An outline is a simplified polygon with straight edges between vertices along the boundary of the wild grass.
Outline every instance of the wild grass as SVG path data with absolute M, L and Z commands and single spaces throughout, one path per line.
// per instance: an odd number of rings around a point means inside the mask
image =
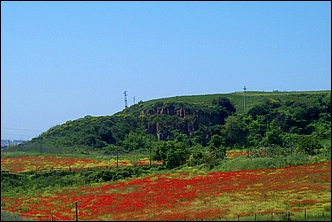
M 221 171 L 225 172 L 239 170 L 248 170 L 265 169 L 282 168 L 287 167 L 307 164 L 311 164 L 331 161 L 331 157 L 330 153 L 325 153 L 313 156 L 304 154 L 300 154 L 278 157 L 267 157 L 253 158 L 242 156 L 232 159 L 227 159 L 223 161 L 218 165 L 214 167 L 211 171 Z
M 239 92 L 226 93 L 222 93 L 199 95 L 189 95 L 179 96 L 164 98 L 150 100 L 145 102 L 141 104 L 137 104 L 134 106 L 150 107 L 157 102 L 186 102 L 196 104 L 201 104 L 209 106 L 211 105 L 213 100 L 216 99 L 216 100 L 220 97 L 226 97 L 230 99 L 234 105 L 238 113 L 244 113 L 244 104 L 243 106 L 244 99 L 244 92 L 238 91 Z M 318 97 L 315 95 L 320 94 L 329 93 L 331 90 L 313 91 L 299 91 L 285 92 L 276 90 L 272 92 L 256 91 L 246 91 L 246 109 L 249 109 L 255 105 L 261 103 L 267 99 L 272 98 L 279 101 L 283 104 L 287 100 L 291 101 L 292 100 L 296 101 L 300 97 L 305 97 L 309 98 Z M 310 103 L 310 99 L 306 100 Z

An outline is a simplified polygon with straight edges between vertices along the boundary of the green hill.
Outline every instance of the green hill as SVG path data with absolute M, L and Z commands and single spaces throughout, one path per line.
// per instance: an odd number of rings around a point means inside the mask
M 246 91 L 246 98 L 243 91 L 226 94 L 214 94 L 172 97 L 150 100 L 145 102 L 141 101 L 121 111 L 109 116 L 88 116 L 74 120 L 70 120 L 63 124 L 54 126 L 37 137 L 16 147 L 21 150 L 38 149 L 42 152 L 86 152 L 86 150 L 102 150 L 109 153 L 117 148 L 124 152 L 148 149 L 150 139 L 154 144 L 159 141 L 178 140 L 181 136 L 186 138 L 188 146 L 202 145 L 203 147 L 207 146 L 212 136 L 217 134 L 223 138 L 223 145 L 229 148 L 259 146 L 270 144 L 282 146 L 291 145 L 286 141 L 293 135 L 313 135 L 318 136 L 323 140 L 330 140 L 331 136 L 331 90 L 322 91 L 292 92 L 282 92 L 276 91 L 270 92 Z M 246 102 L 246 108 L 244 111 L 244 98 Z M 269 134 L 276 134 L 269 138 Z
M 271 92 L 253 91 L 246 91 L 246 108 L 249 109 L 255 105 L 266 100 L 267 99 L 272 98 L 279 101 L 283 103 L 290 101 L 301 101 L 307 105 L 311 105 L 319 96 L 329 94 L 332 92 L 329 90 L 324 90 L 322 91 L 299 91 L 289 92 L 275 91 Z M 165 101 L 174 102 L 186 102 L 196 104 L 211 105 L 213 100 L 221 97 L 225 97 L 229 98 L 234 105 L 238 113 L 243 113 L 244 109 L 244 92 L 233 92 L 235 93 L 223 94 L 212 94 L 200 95 L 184 96 L 180 96 L 165 98 L 150 100 L 143 103 L 142 102 L 140 106 L 146 109 L 152 106 L 157 102 L 167 102 Z M 134 108 L 137 104 L 133 106 Z

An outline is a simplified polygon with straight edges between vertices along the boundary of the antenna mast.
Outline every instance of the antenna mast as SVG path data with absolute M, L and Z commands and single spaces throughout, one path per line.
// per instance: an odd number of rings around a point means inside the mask
M 244 89 L 244 112 L 246 108 L 246 89 L 247 89 L 245 85 L 243 89 Z
M 125 104 L 125 108 L 127 108 L 127 91 L 124 91 L 124 98 Z

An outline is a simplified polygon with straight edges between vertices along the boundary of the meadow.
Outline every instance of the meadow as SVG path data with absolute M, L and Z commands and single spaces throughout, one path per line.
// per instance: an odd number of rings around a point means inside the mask
M 8 193 L 2 193 L 1 202 L 2 210 L 15 213 L 33 220 L 47 221 L 52 220 L 76 220 L 76 202 L 77 204 L 77 220 L 233 220 L 284 220 L 288 219 L 297 220 L 314 220 L 318 217 L 322 220 L 329 220 L 331 208 L 331 162 L 318 162 L 314 164 L 308 164 L 270 169 L 239 170 L 224 172 L 220 171 L 212 172 L 206 171 L 193 167 L 187 167 L 186 171 L 179 169 L 156 173 L 146 176 L 89 184 L 90 185 L 61 187 L 31 192 L 23 192 L 18 195 L 12 195 Z M 24 162 L 25 168 L 19 168 L 19 162 L 25 159 L 16 158 L 2 159 L 1 165 L 7 170 L 13 172 L 21 172 L 29 170 L 40 170 L 63 166 L 63 170 L 68 170 L 68 164 L 74 168 L 95 167 L 101 167 L 109 165 L 111 160 L 92 160 L 84 162 L 81 158 L 52 157 L 53 159 L 46 157 L 31 157 Z M 236 162 L 245 159 L 246 152 L 229 152 L 227 157 Z M 147 160 L 140 163 L 146 164 Z

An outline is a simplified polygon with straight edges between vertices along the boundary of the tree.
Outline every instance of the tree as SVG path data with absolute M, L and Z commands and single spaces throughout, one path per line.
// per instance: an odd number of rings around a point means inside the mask
M 203 160 L 202 162 L 206 164 L 208 164 L 206 165 L 210 168 L 208 169 L 212 169 L 218 162 L 217 158 L 215 154 L 208 151 L 204 153 Z
M 146 144 L 146 137 L 139 134 L 135 132 L 131 131 L 129 134 L 125 135 L 125 139 L 122 142 L 122 146 L 123 146 L 125 150 L 130 151 L 137 150 L 141 148 L 144 148 Z
M 259 104 L 255 106 L 250 109 L 249 110 L 247 114 L 247 115 L 251 115 L 255 121 L 257 118 L 257 116 L 265 116 L 270 113 L 271 108 L 268 104 L 264 103 L 260 104 Z
M 153 160 L 162 161 L 166 159 L 167 147 L 167 142 L 163 141 L 160 141 L 158 145 L 157 145 L 155 150 L 152 156 L 152 158 Z
M 212 102 L 212 105 L 217 105 L 225 108 L 225 109 L 228 113 L 228 115 L 231 115 L 236 112 L 236 108 L 234 106 L 231 102 L 229 98 L 225 97 L 219 97 L 216 101 L 215 98 Z
M 105 141 L 107 143 L 112 143 L 110 142 L 115 139 L 112 138 L 112 131 L 111 133 L 112 127 L 111 129 L 112 124 L 110 120 L 105 120 L 107 121 L 102 121 L 99 129 L 98 133 L 100 136 L 101 140 Z
M 298 142 L 297 151 L 303 153 L 311 155 L 314 155 L 316 150 L 323 148 L 323 147 L 319 142 L 318 138 L 312 135 L 300 135 L 298 138 Z
M 163 162 L 167 168 L 174 168 L 184 164 L 189 155 L 189 153 L 184 143 L 180 142 L 176 143 L 172 141 L 168 141 L 167 144 L 167 148 L 165 161 L 164 159 Z
M 311 123 L 312 121 L 317 120 L 319 119 L 321 111 L 320 111 L 319 107 L 315 106 L 310 106 L 312 107 L 308 107 L 307 110 L 306 115 L 305 117 L 307 121 Z
M 190 138 L 188 137 L 189 136 L 183 133 L 179 130 L 172 130 L 171 133 L 171 139 L 176 142 L 184 142 L 188 147 L 190 144 Z
M 90 146 L 94 146 L 96 143 L 96 137 L 93 135 L 89 135 L 85 137 L 84 145 Z
M 194 144 L 200 144 L 205 147 L 207 145 L 208 141 L 209 133 L 208 134 L 209 127 L 205 126 L 206 125 L 201 125 L 197 130 L 192 133 L 192 139 L 191 139 Z
M 248 136 L 247 138 L 248 142 L 248 146 L 256 146 L 260 145 L 262 140 L 264 136 L 266 131 L 265 116 L 257 116 L 255 121 L 250 114 L 246 119 L 248 132 Z
M 280 101 L 278 100 L 272 99 L 274 98 L 269 98 L 266 102 L 266 104 L 270 106 L 272 108 L 277 108 L 281 106 Z
M 117 115 L 119 116 L 114 116 L 114 123 L 111 127 L 112 137 L 113 138 L 112 141 L 113 144 L 118 145 L 120 145 L 123 140 L 125 139 L 125 135 L 129 134 L 129 133 L 135 129 L 137 133 L 139 130 L 144 132 L 142 123 L 140 122 L 142 121 L 137 121 L 137 118 L 133 116 L 129 115 Z M 113 142 L 114 139 L 114 143 Z
M 165 159 L 165 164 L 167 168 L 174 168 L 183 165 L 188 158 L 189 157 L 189 153 L 187 148 L 185 144 L 181 142 L 175 143 L 168 141 L 170 144 L 168 151 L 167 149 L 166 161 Z
M 162 160 L 162 161 L 166 168 L 172 169 L 173 168 L 183 165 L 189 157 L 189 151 L 184 142 L 176 142 L 169 140 L 171 141 L 164 142 L 159 146 L 157 148 L 155 153 L 153 157 L 154 160 Z
M 307 124 L 307 122 L 306 118 L 307 112 L 306 107 L 303 107 L 299 105 L 300 106 L 295 106 L 292 110 L 292 126 L 294 126 L 299 129 L 300 132 L 304 129 Z
M 204 162 L 204 158 L 205 154 L 203 146 L 200 144 L 196 144 L 193 148 L 193 149 L 189 157 L 186 161 L 189 166 L 193 166 L 202 164 Z
M 291 126 L 289 124 L 289 120 L 291 119 L 291 115 L 287 111 L 283 110 L 273 110 L 273 111 L 269 113 L 266 117 L 266 123 L 270 123 L 274 120 L 277 125 L 280 126 L 283 131 L 287 131 L 288 132 Z
M 278 145 L 282 146 L 283 145 L 282 134 L 283 132 L 280 126 L 278 126 L 274 119 L 268 126 L 267 129 L 265 138 L 265 142 L 270 145 Z
M 224 146 L 225 142 L 224 138 L 221 136 L 216 134 L 212 136 L 210 142 L 209 140 L 208 146 L 209 150 L 219 159 L 222 159 L 226 157 L 226 147 Z
M 327 93 L 326 95 L 321 95 L 318 99 L 318 107 L 319 107 L 321 112 L 323 113 L 327 113 L 331 114 L 331 93 Z
M 231 147 L 235 145 L 243 146 L 246 145 L 246 140 L 248 132 L 245 122 L 242 120 L 241 116 L 234 116 L 234 115 L 226 118 L 225 124 L 224 127 L 224 134 L 226 138 L 226 145 Z

